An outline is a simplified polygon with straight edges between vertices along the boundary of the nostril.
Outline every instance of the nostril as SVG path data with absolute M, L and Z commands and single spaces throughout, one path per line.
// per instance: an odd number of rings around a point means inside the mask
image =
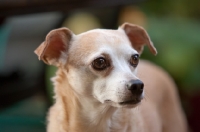
M 138 88 L 139 87 L 135 84 L 133 84 L 130 88 L 129 90 L 137 90 Z
M 140 90 L 143 90 L 144 84 L 143 83 L 139 84 L 141 85 L 140 88 Z
M 133 84 L 130 89 L 131 90 L 135 90 L 133 91 L 139 90 L 143 90 L 143 84 Z
M 144 85 L 142 81 L 138 80 L 130 80 L 128 83 L 127 87 L 128 89 L 129 90 L 133 93 L 140 94 L 144 91 L 143 90 Z

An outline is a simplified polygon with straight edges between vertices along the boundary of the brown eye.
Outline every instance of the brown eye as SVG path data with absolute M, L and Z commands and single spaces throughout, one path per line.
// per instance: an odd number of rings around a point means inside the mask
M 134 55 L 133 54 L 130 60 L 130 64 L 134 67 L 136 67 L 138 65 L 139 61 L 139 55 L 137 54 Z
M 92 67 L 96 70 L 103 70 L 107 68 L 108 67 L 108 63 L 107 63 L 105 58 L 101 57 L 96 59 L 92 62 Z

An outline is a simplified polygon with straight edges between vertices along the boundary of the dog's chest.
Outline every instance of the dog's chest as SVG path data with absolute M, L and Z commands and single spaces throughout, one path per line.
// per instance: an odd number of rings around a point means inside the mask
M 143 132 L 143 124 L 141 123 L 141 119 L 139 117 L 139 111 L 135 111 L 135 112 L 131 110 L 126 110 L 122 109 L 115 113 L 110 121 L 111 121 L 110 124 L 110 128 L 108 132 Z

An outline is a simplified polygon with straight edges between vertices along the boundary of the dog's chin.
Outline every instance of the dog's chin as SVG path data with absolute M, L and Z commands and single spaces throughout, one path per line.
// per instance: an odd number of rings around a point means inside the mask
M 103 102 L 114 107 L 121 108 L 134 108 L 141 104 L 141 100 L 137 100 L 136 102 L 136 100 L 132 100 L 120 102 L 116 102 L 109 100 L 105 100 L 107 101 Z

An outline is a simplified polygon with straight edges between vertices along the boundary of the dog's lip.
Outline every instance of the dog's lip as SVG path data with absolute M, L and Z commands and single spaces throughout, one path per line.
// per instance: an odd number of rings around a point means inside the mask
M 110 102 L 112 101 L 108 99 L 106 100 L 104 101 L 106 102 Z
M 120 105 L 128 105 L 137 104 L 141 102 L 141 100 L 129 100 L 127 101 L 119 102 Z
M 129 105 L 136 105 L 140 103 L 141 101 L 141 99 L 137 99 L 133 100 L 129 100 L 121 102 L 116 103 L 120 105 L 122 106 Z M 108 99 L 104 101 L 107 103 L 112 103 L 113 101 Z

